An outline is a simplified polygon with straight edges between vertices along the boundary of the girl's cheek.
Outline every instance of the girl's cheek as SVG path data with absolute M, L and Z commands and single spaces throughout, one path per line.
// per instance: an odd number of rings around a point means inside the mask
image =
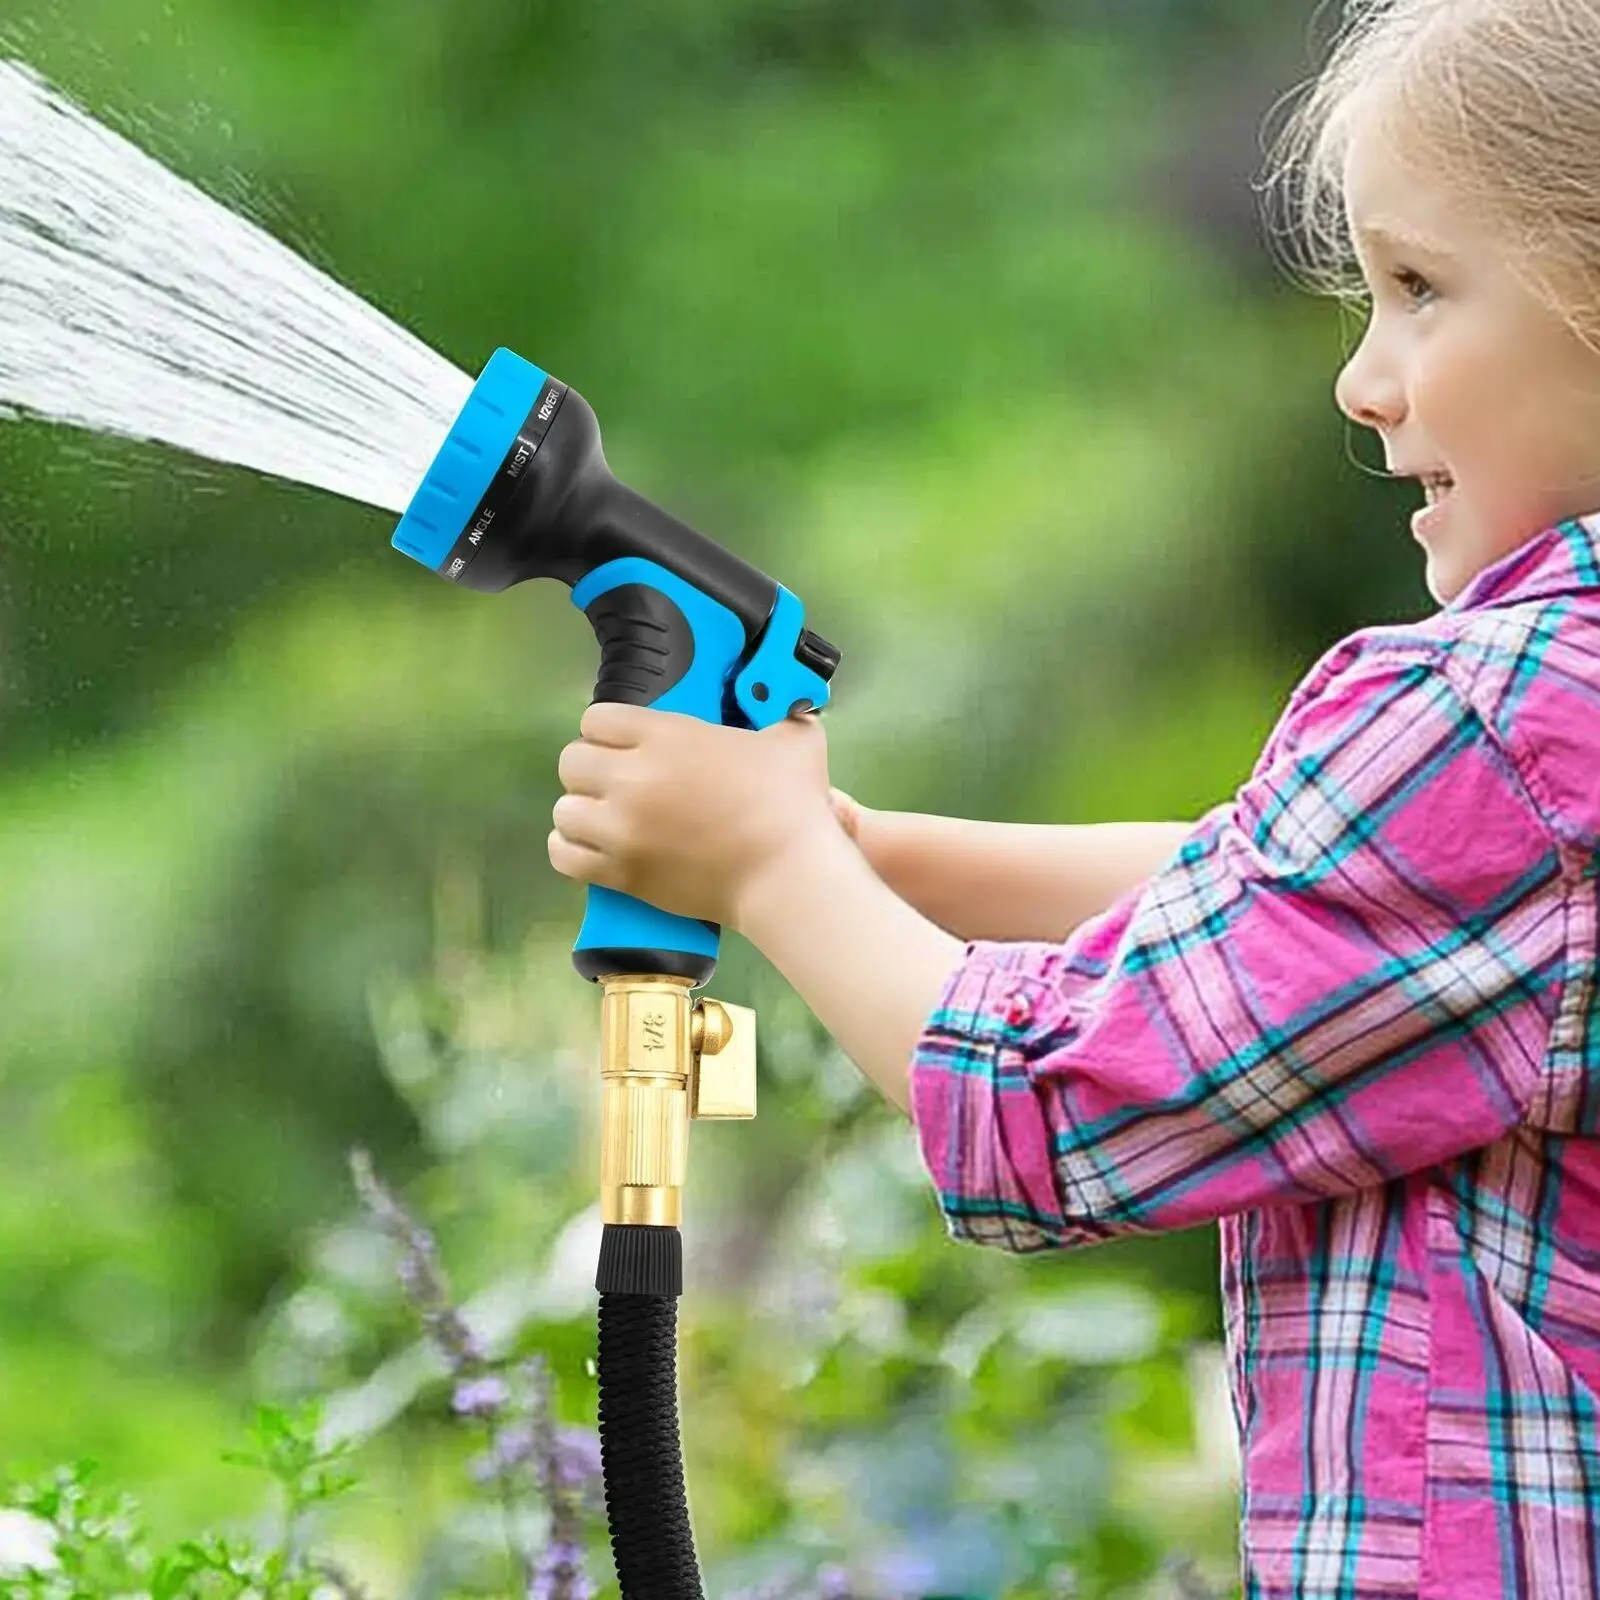
M 1439 338 L 1433 346 L 1414 394 L 1415 404 L 1430 442 L 1459 476 L 1484 468 L 1511 448 L 1523 431 L 1521 422 L 1529 397 L 1517 373 L 1504 372 L 1470 345 Z

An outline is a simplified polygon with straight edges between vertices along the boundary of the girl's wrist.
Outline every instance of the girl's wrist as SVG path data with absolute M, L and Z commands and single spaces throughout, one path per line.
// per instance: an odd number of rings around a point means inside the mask
M 748 873 L 738 887 L 728 924 L 760 949 L 766 936 L 786 921 L 795 898 L 794 886 L 802 875 L 814 881 L 838 870 L 859 848 L 833 814 L 826 814 L 817 824 L 797 834 Z

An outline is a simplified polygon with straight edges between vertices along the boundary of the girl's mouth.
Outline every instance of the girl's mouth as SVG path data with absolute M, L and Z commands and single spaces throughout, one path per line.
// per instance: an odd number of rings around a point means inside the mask
M 1424 539 L 1437 529 L 1444 508 L 1455 488 L 1454 480 L 1445 472 L 1420 474 L 1426 500 L 1425 506 L 1415 512 L 1411 520 L 1413 535 L 1419 539 Z

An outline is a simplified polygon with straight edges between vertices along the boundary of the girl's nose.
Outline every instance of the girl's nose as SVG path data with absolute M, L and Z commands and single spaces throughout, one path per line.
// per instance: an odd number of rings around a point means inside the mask
M 1397 427 L 1406 412 L 1404 390 L 1392 363 L 1384 359 L 1374 340 L 1370 324 L 1366 336 L 1339 373 L 1335 386 L 1336 404 L 1354 422 L 1378 430 L 1389 430 Z

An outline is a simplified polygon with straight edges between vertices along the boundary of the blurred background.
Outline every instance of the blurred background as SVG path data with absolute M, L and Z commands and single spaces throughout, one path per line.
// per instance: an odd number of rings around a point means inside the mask
M 1331 401 L 1352 327 L 1290 284 L 1264 238 L 1253 188 L 1275 105 L 1318 59 L 1311 0 L 623 0 L 585 7 L 510 0 L 76 0 L 56 7 L 2 3 L 9 49 L 176 170 L 263 224 L 472 374 L 503 343 L 578 386 L 596 408 L 617 475 L 789 584 L 844 656 L 829 724 L 834 780 L 872 805 L 1030 822 L 1193 817 L 1241 782 L 1296 679 L 1345 631 L 1430 610 L 1402 496 Z M 450 589 L 389 549 L 392 516 L 156 450 L 11 421 L 0 440 L 0 1471 L 92 1456 L 170 1532 L 255 1515 L 257 1487 L 220 1461 L 258 1399 L 322 1394 L 361 1436 L 364 1485 L 329 1532 L 379 1594 L 443 1594 L 475 1510 L 464 1441 L 353 1193 L 345 1158 L 359 1144 L 436 1229 L 454 1284 L 498 1340 L 548 1356 L 566 1420 L 592 1426 L 598 997 L 568 965 L 583 899 L 545 860 L 557 756 L 590 698 L 591 634 L 557 585 L 490 599 Z M 693 1133 L 680 1356 L 688 1478 L 707 1591 L 721 1596 L 788 1562 L 900 1573 L 910 1594 L 1164 1595 L 1179 1551 L 1223 1592 L 1234 1582 L 1236 1507 L 1212 1230 L 1025 1261 L 947 1241 L 908 1127 L 863 1086 L 779 979 L 731 936 L 713 993 L 758 1008 L 763 1032 L 759 1119 Z

